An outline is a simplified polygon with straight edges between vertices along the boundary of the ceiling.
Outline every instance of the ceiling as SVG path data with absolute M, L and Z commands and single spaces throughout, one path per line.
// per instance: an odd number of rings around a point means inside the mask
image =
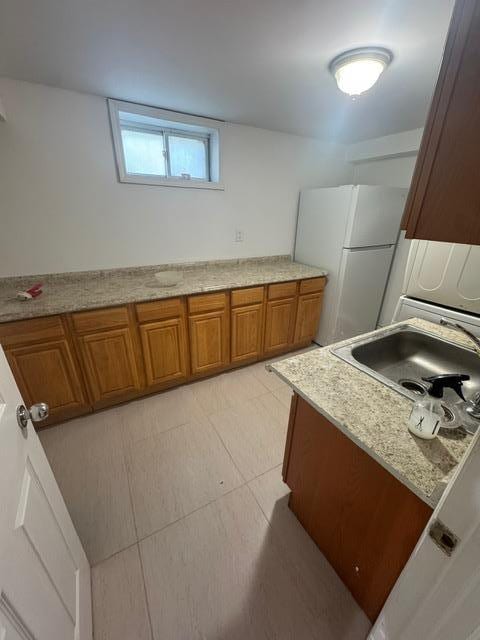
M 168 108 L 265 128 L 350 142 L 419 127 L 424 123 L 441 56 L 454 0 L 63 0 L 0 0 L 0 75 Z M 393 50 L 394 60 L 375 87 L 355 101 L 339 92 L 327 69 L 330 59 L 343 50 L 364 45 L 384 46 Z

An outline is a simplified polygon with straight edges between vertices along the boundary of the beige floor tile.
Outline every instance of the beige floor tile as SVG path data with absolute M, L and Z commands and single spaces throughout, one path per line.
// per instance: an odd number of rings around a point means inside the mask
M 119 418 L 119 408 L 115 407 L 106 410 L 84 416 L 53 427 L 41 430 L 38 435 L 46 451 L 50 461 L 74 458 L 78 455 L 87 459 L 102 457 L 106 453 L 110 454 L 122 451 L 121 422 Z
M 267 399 L 254 398 L 241 403 L 223 411 L 213 414 L 209 418 L 219 434 L 244 478 L 250 480 L 276 465 L 280 463 L 283 457 L 287 425 L 280 422 L 266 407 Z
M 289 410 L 290 409 L 291 401 L 293 394 L 293 390 L 287 385 L 283 386 L 285 387 L 278 388 L 272 391 L 273 395 Z
M 142 538 L 195 510 L 243 483 L 243 480 L 212 426 L 206 420 L 202 422 L 192 422 L 153 437 L 142 440 L 133 445 L 127 458 L 130 483 L 138 536 Z
M 132 507 L 124 457 L 118 428 L 117 413 L 115 409 L 79 419 L 42 432 L 40 436 L 48 458 L 77 531 L 90 561 L 92 565 L 103 560 L 134 543 L 136 538 Z
M 259 504 L 272 526 L 272 532 L 281 550 L 293 582 L 315 619 L 322 638 L 335 638 L 346 640 L 365 638 L 370 627 L 369 621 L 342 582 L 288 507 L 289 488 L 281 480 L 281 468 L 280 466 L 251 481 L 249 485 Z
M 77 455 L 61 460 L 55 460 L 52 464 L 53 471 L 75 526 L 91 564 L 98 563 L 134 543 L 136 538 L 132 507 L 124 457 L 122 453 L 87 458 L 79 451 Z
M 144 438 L 160 433 L 189 422 L 203 419 L 204 415 L 199 404 L 194 397 L 191 386 L 184 386 L 149 397 L 140 399 L 119 407 L 118 412 L 121 425 L 123 441 L 127 447 Z
M 295 589 L 266 521 L 248 488 L 243 487 L 201 509 L 140 543 L 145 573 L 146 588 L 155 640 L 272 640 L 307 640 L 325 638 L 316 632 L 313 617 Z
M 289 416 L 289 408 L 276 397 L 273 392 L 259 396 L 258 400 L 264 407 L 269 414 L 286 430 L 288 426 Z
M 95 640 L 151 640 L 151 633 L 145 595 L 145 590 L 140 561 L 138 546 L 134 545 L 92 568 L 92 598 L 94 633 Z
M 249 369 L 258 380 L 270 391 L 287 385 L 274 373 L 266 369 L 267 362 L 259 362 L 249 368 Z
M 210 379 L 197 382 L 190 386 L 196 399 L 199 403 L 203 411 L 208 415 L 221 411 L 233 405 L 238 402 L 242 402 L 256 397 L 267 392 L 267 388 L 255 377 L 249 368 L 228 372 Z

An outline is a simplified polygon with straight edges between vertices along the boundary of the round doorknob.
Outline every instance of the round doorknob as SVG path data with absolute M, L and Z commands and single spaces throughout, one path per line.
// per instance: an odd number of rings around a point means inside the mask
M 29 411 L 30 419 L 34 422 L 39 422 L 45 420 L 49 415 L 49 407 L 47 403 L 41 402 L 42 403 L 37 403 L 31 406 Z
M 49 408 L 47 403 L 35 403 L 29 410 L 23 405 L 19 405 L 16 412 L 17 422 L 23 433 L 26 433 L 29 418 L 34 422 L 39 422 L 47 418 L 49 414 Z

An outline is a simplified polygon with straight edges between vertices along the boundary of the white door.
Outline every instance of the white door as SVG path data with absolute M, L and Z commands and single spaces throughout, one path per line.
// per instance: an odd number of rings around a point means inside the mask
M 416 241 L 412 246 L 411 268 L 407 286 L 407 296 L 417 298 L 475 313 L 480 313 L 480 247 L 467 245 L 426 241 Z
M 89 564 L 67 510 L 40 442 L 30 420 L 23 431 L 17 424 L 16 410 L 23 402 L 4 354 L 0 346 L 0 640 L 87 640 L 92 638 L 90 577 Z
M 352 203 L 346 234 L 344 246 L 348 248 L 377 246 L 379 245 L 396 244 L 408 191 L 404 188 L 360 185 L 354 188 Z
M 480 441 L 478 432 L 470 448 L 470 452 L 456 471 L 456 475 L 442 497 L 428 525 L 388 599 L 369 636 L 369 640 L 478 640 L 480 636 L 480 494 L 479 486 L 480 470 Z M 458 539 L 449 556 L 434 541 L 430 535 L 431 525 L 439 520 L 449 531 L 444 539 L 447 549 Z
M 339 291 L 334 315 L 333 330 L 327 342 L 319 344 L 328 344 L 355 336 L 375 329 L 379 315 L 393 255 L 394 246 L 366 249 L 344 250 L 339 279 Z

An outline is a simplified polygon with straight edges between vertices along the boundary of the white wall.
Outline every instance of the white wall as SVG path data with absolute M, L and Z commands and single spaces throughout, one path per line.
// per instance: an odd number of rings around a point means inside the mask
M 365 184 L 404 187 L 409 187 L 412 178 L 421 137 L 422 130 L 414 130 L 352 145 L 347 153 L 347 158 L 364 158 L 353 164 L 354 170 L 354 182 Z M 405 239 L 405 232 L 401 231 L 379 319 L 379 326 L 390 325 L 399 298 L 402 292 L 402 287 L 411 241 Z
M 0 78 L 0 93 L 8 119 L 0 124 L 0 276 L 69 271 L 183 261 L 284 254 L 292 252 L 299 189 L 306 186 L 323 186 L 351 181 L 351 170 L 344 160 L 345 147 L 296 136 L 232 124 L 225 126 L 223 150 L 223 177 L 225 191 L 202 190 L 123 184 L 117 181 L 106 103 L 101 97 Z M 235 229 L 244 230 L 244 243 L 234 243 Z

